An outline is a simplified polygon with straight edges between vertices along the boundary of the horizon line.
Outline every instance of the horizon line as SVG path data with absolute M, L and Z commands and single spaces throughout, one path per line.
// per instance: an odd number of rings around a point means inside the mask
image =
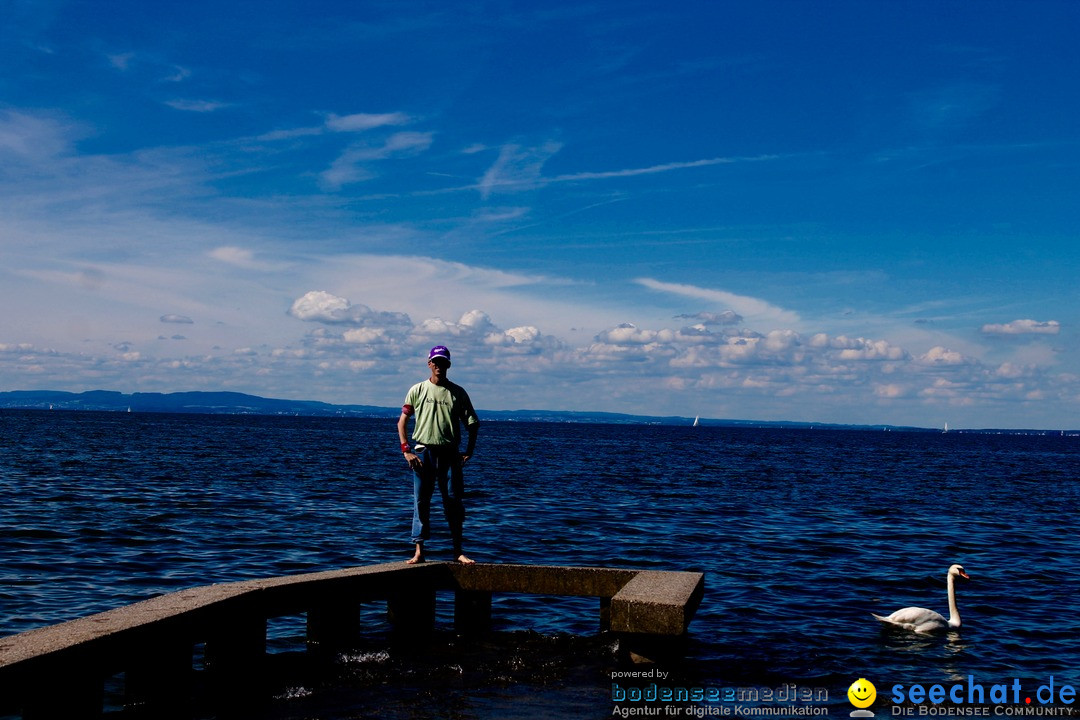
M 700 422 L 713 426 L 795 426 L 799 429 L 813 429 L 816 425 L 833 429 L 864 429 L 951 433 L 969 433 L 1060 434 L 1069 437 L 1080 436 L 1080 429 L 1054 428 L 1010 428 L 1006 427 L 958 428 L 923 426 L 886 423 L 849 423 L 826 421 L 782 420 L 760 420 L 729 418 L 700 418 Z M 387 412 L 389 417 L 399 409 L 395 406 L 372 405 L 359 403 L 339 404 L 316 400 L 269 397 L 231 390 L 153 391 L 139 391 L 127 393 L 121 391 L 100 389 L 80 391 L 39 389 L 35 390 L 0 390 L 0 404 L 5 396 L 16 394 L 52 394 L 78 397 L 91 394 L 104 394 L 129 398 L 139 395 L 168 397 L 178 395 L 233 395 L 274 403 L 294 403 L 342 409 L 363 408 Z M 487 408 L 481 412 L 503 415 L 549 414 L 553 415 L 634 418 L 653 425 L 658 420 L 669 421 L 685 420 L 688 425 L 696 418 L 676 415 L 655 415 L 608 411 L 583 411 L 575 410 L 524 408 L 499 410 Z M 262 412 L 257 411 L 242 413 L 224 411 L 212 412 L 180 409 L 170 411 L 154 409 L 140 411 L 180 414 L 235 414 L 282 415 L 282 411 L 272 412 L 268 407 Z M 49 401 L 40 399 L 37 406 L 21 405 L 0 406 L 0 410 L 53 410 L 52 405 L 47 409 L 39 406 Z M 106 407 L 85 408 L 69 407 L 60 410 L 82 411 L 125 412 L 121 407 L 110 408 Z M 291 411 L 293 416 L 299 415 L 298 411 Z M 135 412 L 129 405 L 127 412 Z

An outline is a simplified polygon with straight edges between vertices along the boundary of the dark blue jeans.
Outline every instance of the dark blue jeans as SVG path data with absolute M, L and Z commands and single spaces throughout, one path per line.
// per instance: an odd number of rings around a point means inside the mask
M 431 537 L 430 515 L 431 502 L 436 484 L 439 488 L 443 503 L 444 513 L 450 529 L 455 558 L 462 553 L 463 522 L 465 514 L 463 502 L 464 488 L 460 450 L 453 446 L 427 446 L 419 455 L 422 467 L 414 473 L 414 508 L 412 530 L 412 543 L 421 544 Z

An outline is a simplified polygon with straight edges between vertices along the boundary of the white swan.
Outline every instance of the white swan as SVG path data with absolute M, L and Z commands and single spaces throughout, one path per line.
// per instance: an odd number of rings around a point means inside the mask
M 871 613 L 875 618 L 883 623 L 919 633 L 927 633 L 948 628 L 956 629 L 961 627 L 961 620 L 956 601 L 955 586 L 955 578 L 960 577 L 966 579 L 970 579 L 962 566 L 954 563 L 949 569 L 947 574 L 948 602 L 950 615 L 948 620 L 938 613 L 928 609 L 915 607 L 910 607 L 895 611 L 890 615 L 886 617 Z

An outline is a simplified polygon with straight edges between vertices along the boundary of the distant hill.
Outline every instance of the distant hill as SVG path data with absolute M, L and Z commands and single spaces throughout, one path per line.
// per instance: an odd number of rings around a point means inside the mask
M 314 401 L 274 399 L 234 392 L 123 393 L 114 391 L 97 390 L 80 393 L 57 391 L 16 391 L 0 392 L 0 409 L 75 410 L 210 414 L 238 414 L 392 418 L 398 418 L 401 408 L 361 405 L 337 405 Z M 483 410 L 481 414 L 484 420 L 515 422 L 544 422 L 673 425 L 690 426 L 694 419 L 675 416 L 644 416 L 615 413 L 535 410 Z M 701 426 L 843 429 L 863 429 L 903 431 L 926 431 L 925 428 L 853 425 L 799 422 L 701 419 Z
M 401 408 L 363 405 L 338 405 L 315 401 L 274 399 L 234 392 L 124 393 L 100 390 L 77 393 L 44 390 L 0 392 L 0 409 L 59 410 L 209 414 L 235 414 L 378 418 L 398 418 Z M 581 423 L 691 426 L 694 419 L 678 416 L 645 416 L 615 413 L 536 410 L 479 410 L 484 421 Z M 858 430 L 942 433 L 941 429 L 906 426 L 841 424 L 813 422 L 735 420 L 701 418 L 700 426 L 719 427 Z M 1080 437 L 1080 430 L 1002 429 L 949 429 L 949 434 L 981 433 L 986 434 L 1058 435 L 1069 437 Z
M 240 414 L 381 417 L 396 417 L 400 410 L 375 406 L 355 405 L 333 405 L 321 402 L 272 399 L 233 392 L 126 393 L 99 390 L 80 393 L 53 391 L 22 391 L 0 392 L 0 408 L 84 410 L 146 412 L 211 414 Z

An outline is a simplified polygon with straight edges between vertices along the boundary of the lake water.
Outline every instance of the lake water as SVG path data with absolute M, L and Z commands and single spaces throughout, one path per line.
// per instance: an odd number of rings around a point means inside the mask
M 830 715 L 848 716 L 847 686 L 861 676 L 877 685 L 879 718 L 890 714 L 886 699 L 895 684 L 1021 684 L 1028 696 L 1047 682 L 1080 686 L 1080 542 L 1075 520 L 1080 499 L 1080 441 L 1078 437 L 525 423 L 484 423 L 475 458 L 467 467 L 466 549 L 477 561 L 690 570 L 706 572 L 706 595 L 692 624 L 687 657 L 671 668 L 667 685 L 710 689 L 799 687 L 827 691 Z M 197 585 L 401 560 L 410 555 L 411 479 L 398 450 L 394 420 L 2 411 L 0 420 L 0 636 Z M 596 633 L 596 600 L 498 597 L 494 611 L 499 635 L 481 648 L 445 645 L 408 658 L 381 644 L 380 614 L 373 610 L 370 643 L 340 657 L 333 677 L 301 677 L 281 690 L 265 718 L 493 718 L 612 717 L 615 662 L 611 639 Z M 972 578 L 958 587 L 963 631 L 928 637 L 883 632 L 870 615 L 917 604 L 947 614 L 944 574 L 951 563 L 962 563 Z M 449 559 L 449 543 L 436 501 L 432 559 Z M 285 622 L 271 626 L 271 644 L 287 645 L 303 632 Z

